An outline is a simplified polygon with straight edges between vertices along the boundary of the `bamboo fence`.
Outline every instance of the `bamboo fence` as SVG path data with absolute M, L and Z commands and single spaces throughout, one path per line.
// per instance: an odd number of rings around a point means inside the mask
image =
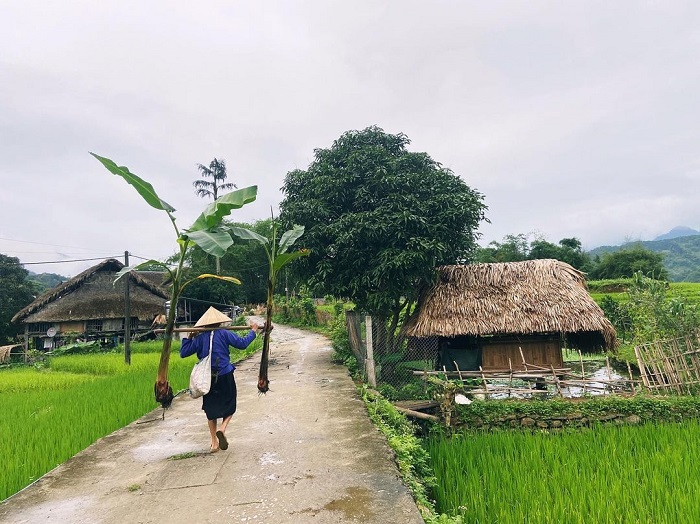
M 690 395 L 698 393 L 700 382 L 700 337 L 687 337 L 674 339 L 657 341 L 635 347 L 635 354 L 643 384 L 649 391 L 662 394 Z
M 588 394 L 601 395 L 636 391 L 641 382 L 633 378 L 631 370 L 628 365 L 628 377 L 623 377 L 613 372 L 608 359 L 606 358 L 605 374 L 601 377 L 586 372 L 582 356 L 579 351 L 580 371 L 569 367 L 564 368 L 544 367 L 528 363 L 523 358 L 522 363 L 525 370 L 514 369 L 509 359 L 509 370 L 484 370 L 480 367 L 478 371 L 459 371 L 456 361 L 454 364 L 457 371 L 413 371 L 414 375 L 422 377 L 426 380 L 430 377 L 443 377 L 449 380 L 459 380 L 462 384 L 465 392 L 485 398 L 499 398 L 522 397 L 553 393 L 561 397 L 574 397 Z

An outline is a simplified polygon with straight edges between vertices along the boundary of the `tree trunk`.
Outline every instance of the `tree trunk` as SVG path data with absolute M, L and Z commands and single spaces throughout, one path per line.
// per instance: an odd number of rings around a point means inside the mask
M 160 358 L 156 382 L 154 388 L 155 400 L 162 405 L 163 408 L 169 408 L 174 397 L 172 389 L 169 384 L 168 379 L 169 362 L 171 350 L 173 333 L 177 312 L 177 296 L 175 292 L 175 284 L 173 284 L 173 291 L 171 295 L 170 308 L 167 319 L 164 336 L 163 345 Z
M 269 361 L 269 351 L 270 333 L 272 329 L 273 300 L 274 284 L 272 280 L 268 280 L 266 317 L 264 331 L 263 346 L 259 371 L 258 384 L 257 386 L 259 393 L 265 394 L 269 389 L 268 369 Z

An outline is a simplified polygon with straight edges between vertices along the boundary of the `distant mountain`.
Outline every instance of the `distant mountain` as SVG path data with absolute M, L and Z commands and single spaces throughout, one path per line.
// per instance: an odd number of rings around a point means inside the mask
M 602 246 L 589 251 L 590 257 L 601 256 L 606 253 L 616 251 L 636 245 L 640 245 L 647 249 L 664 254 L 663 262 L 669 274 L 670 282 L 700 282 L 700 231 L 691 236 L 678 236 L 659 240 L 631 242 L 617 246 Z M 690 230 L 690 228 L 674 228 L 668 235 L 679 229 Z
M 695 230 L 691 228 L 684 226 L 677 226 L 670 231 L 666 233 L 655 238 L 654 241 L 664 240 L 671 239 L 688 236 L 700 235 L 700 231 Z

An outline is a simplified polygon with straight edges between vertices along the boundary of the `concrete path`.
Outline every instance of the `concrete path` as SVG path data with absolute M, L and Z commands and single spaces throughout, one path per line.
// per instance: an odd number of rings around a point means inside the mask
M 201 402 L 181 394 L 162 418 L 161 408 L 99 441 L 0 505 L 0 523 L 28 523 L 113 524 L 134 523 L 182 524 L 209 523 L 322 524 L 357 523 L 408 524 L 424 522 L 400 478 L 385 438 L 374 428 L 345 368 L 330 363 L 330 344 L 327 338 L 279 325 L 274 329 L 270 368 L 271 392 L 259 397 L 256 389 L 259 354 L 240 364 L 235 374 L 239 393 L 237 411 L 228 430 L 229 450 L 208 454 L 209 438 Z M 172 456 L 195 452 L 194 456 L 173 461 Z

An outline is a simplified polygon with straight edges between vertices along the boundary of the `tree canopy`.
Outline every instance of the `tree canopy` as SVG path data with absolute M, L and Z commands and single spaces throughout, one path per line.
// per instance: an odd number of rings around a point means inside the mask
M 478 249 L 476 257 L 478 262 L 511 262 L 541 259 L 555 259 L 565 262 L 578 269 L 586 271 L 590 268 L 590 258 L 582 248 L 581 242 L 576 238 L 562 238 L 557 245 L 540 238 L 536 238 L 528 243 L 527 236 L 523 234 L 517 235 L 508 235 L 500 242 L 492 241 L 487 247 Z
M 592 279 L 602 279 L 631 278 L 634 274 L 638 272 L 647 277 L 659 280 L 668 280 L 668 273 L 663 264 L 663 255 L 647 249 L 640 245 L 633 245 L 628 248 L 604 254 L 594 268 L 590 275 Z
M 298 169 L 287 173 L 284 184 L 280 218 L 287 227 L 296 224 L 306 227 L 302 245 L 311 249 L 311 255 L 294 265 L 316 293 L 352 299 L 363 311 L 383 316 L 396 315 L 416 299 L 419 286 L 432 280 L 435 266 L 467 261 L 476 247 L 478 223 L 486 218 L 483 196 L 471 188 L 459 177 L 424 153 L 408 151 L 409 138 L 403 134 L 390 135 L 376 126 L 359 131 L 348 131 L 336 140 L 330 148 L 315 150 L 314 159 L 306 170 Z
M 0 345 L 8 343 L 23 330 L 21 326 L 11 324 L 11 319 L 15 314 L 34 300 L 36 289 L 32 282 L 28 279 L 29 272 L 22 267 L 18 258 L 0 254 Z

